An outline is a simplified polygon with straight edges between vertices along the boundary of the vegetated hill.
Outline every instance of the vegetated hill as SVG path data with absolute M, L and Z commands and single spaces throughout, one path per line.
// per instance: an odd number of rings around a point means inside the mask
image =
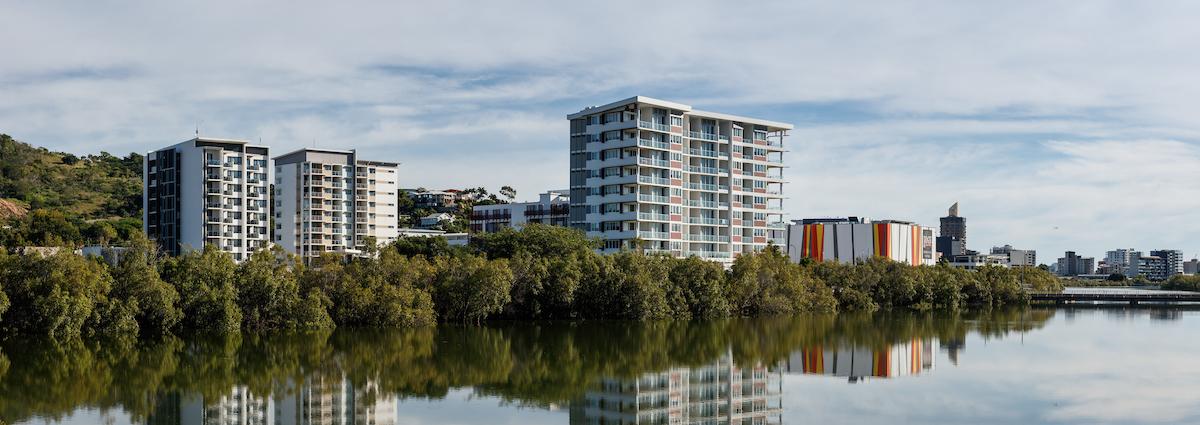
M 141 228 L 141 182 L 142 154 L 132 153 L 122 158 L 105 152 L 81 157 L 68 153 L 54 152 L 18 141 L 5 134 L 0 134 L 0 246 L 108 244 L 121 243 Z
M 30 210 L 49 209 L 61 211 L 66 217 L 77 217 L 84 220 L 140 217 L 142 155 L 133 152 L 122 158 L 105 152 L 81 157 L 68 153 L 54 152 L 18 141 L 6 134 L 0 134 L 0 198 L 12 198 L 27 204 Z

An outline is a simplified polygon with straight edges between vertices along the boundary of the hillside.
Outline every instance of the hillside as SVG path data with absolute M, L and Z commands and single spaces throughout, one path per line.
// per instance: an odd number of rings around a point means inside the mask
M 19 141 L 6 134 L 0 134 L 0 223 L 8 227 L 0 235 L 0 245 L 108 242 L 126 238 L 129 232 L 140 227 L 142 155 L 135 153 L 120 158 L 105 152 L 81 157 L 68 153 L 54 152 Z

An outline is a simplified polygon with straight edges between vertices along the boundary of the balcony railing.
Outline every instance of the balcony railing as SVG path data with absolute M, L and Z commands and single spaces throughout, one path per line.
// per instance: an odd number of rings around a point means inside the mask
M 715 150 L 693 149 L 688 150 L 689 155 L 707 157 L 714 158 L 718 158 L 721 152 Z
M 715 141 L 719 140 L 717 134 L 712 133 L 708 133 L 693 131 L 689 131 L 688 134 L 690 138 L 693 138 L 705 140 Z
M 671 183 L 670 179 L 650 176 L 638 176 L 638 182 L 640 183 L 660 185 L 669 186 Z
M 697 173 L 718 174 L 719 173 L 718 169 L 714 167 L 700 166 L 687 166 L 686 169 L 688 172 Z
M 724 208 L 728 206 L 728 204 L 723 202 L 712 201 L 696 200 L 687 200 L 687 205 L 692 207 L 711 208 Z
M 693 250 L 691 251 L 687 251 L 686 254 L 695 256 L 703 258 L 731 258 L 731 252 L 717 251 L 699 251 Z
M 669 203 L 669 197 L 665 196 L 652 195 L 648 194 L 638 194 L 638 200 L 641 201 L 646 202 L 665 203 Z
M 685 234 L 685 239 L 690 241 L 713 242 L 729 242 L 729 236 L 717 235 L 693 234 Z
M 688 183 L 684 186 L 688 189 L 693 190 L 718 191 L 724 191 L 728 190 L 728 186 L 724 185 L 709 184 L 701 183 Z
M 692 224 L 715 225 L 727 225 L 729 220 L 725 219 L 714 218 L 698 217 L 692 217 L 688 219 L 688 223 Z
M 667 160 L 661 160 L 652 158 L 644 157 L 639 157 L 638 160 L 639 164 L 655 166 L 662 167 L 670 168 L 670 162 Z
M 669 239 L 669 232 L 641 231 L 637 232 L 638 237 L 645 239 Z
M 649 139 L 638 139 L 638 146 L 648 147 L 666 150 L 670 150 L 670 143 L 663 141 L 657 141 Z
M 667 221 L 669 221 L 669 215 L 665 214 L 647 213 L 638 213 L 638 219 L 641 220 Z
M 670 132 L 670 126 L 666 124 L 656 123 L 649 121 L 639 121 L 637 125 L 641 128 L 646 128 L 666 132 Z

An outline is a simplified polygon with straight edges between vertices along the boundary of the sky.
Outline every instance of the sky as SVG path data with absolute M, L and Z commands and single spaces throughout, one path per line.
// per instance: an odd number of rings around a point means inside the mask
M 676 101 L 701 109 L 792 123 L 785 162 L 787 219 L 850 215 L 934 224 L 956 200 L 968 223 L 968 247 L 983 251 L 1000 244 L 1038 250 L 1039 262 L 1050 263 L 1068 249 L 1099 258 L 1112 248 L 1181 249 L 1188 259 L 1200 252 L 1200 79 L 1200 3 L 1092 1 L 925 2 L 716 2 L 554 2 L 274 2 L 270 1 L 72 2 L 44 1 L 0 4 L 0 131 L 32 144 L 75 153 L 150 151 L 200 135 L 262 141 L 278 155 L 301 147 L 354 148 L 367 157 L 402 162 L 402 186 L 435 188 L 513 185 L 522 199 L 536 199 L 536 192 L 568 187 L 568 113 L 636 95 Z

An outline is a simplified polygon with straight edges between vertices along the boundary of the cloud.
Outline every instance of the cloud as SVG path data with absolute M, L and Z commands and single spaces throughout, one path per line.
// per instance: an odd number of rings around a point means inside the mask
M 313 144 L 350 148 L 407 164 L 404 177 L 417 186 L 513 184 L 523 195 L 566 185 L 566 113 L 637 94 L 676 100 L 702 108 L 798 124 L 791 140 L 788 210 L 796 217 L 847 212 L 932 222 L 953 199 L 964 201 L 975 246 L 1009 242 L 1042 250 L 1043 260 L 1066 248 L 1090 253 L 1135 243 L 1200 250 L 1181 236 L 1198 229 L 1177 217 L 1190 207 L 1195 178 L 1184 169 L 1200 134 L 1196 121 L 1200 86 L 1192 84 L 1200 63 L 1200 27 L 1191 24 L 1200 6 L 1190 2 L 1141 4 L 1121 2 L 892 3 L 765 2 L 751 6 L 717 1 L 676 4 L 617 1 L 602 6 L 543 1 L 512 3 L 449 1 L 420 4 L 360 3 L 353 7 L 320 3 L 256 2 L 252 4 L 188 1 L 144 4 L 77 4 L 69 7 L 43 2 L 6 3 L 0 37 L 1 130 L 35 144 L 68 151 L 145 151 L 188 138 L 199 123 L 203 134 L 265 141 L 279 153 Z M 1176 228 L 1144 225 L 1162 216 Z M 1115 221 L 1139 218 L 1140 226 Z

